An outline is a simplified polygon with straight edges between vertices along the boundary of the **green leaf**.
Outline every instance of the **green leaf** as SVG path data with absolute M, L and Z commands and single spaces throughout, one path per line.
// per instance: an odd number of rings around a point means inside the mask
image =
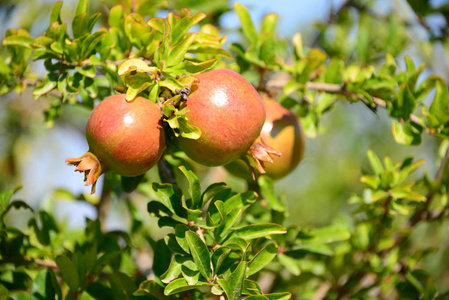
M 172 48 L 169 55 L 166 59 L 166 66 L 169 67 L 178 65 L 183 61 L 184 57 L 193 41 L 195 40 L 195 33 L 189 33 L 188 35 L 184 37 L 181 41 Z
M 229 211 L 234 208 L 240 208 L 244 209 L 246 208 L 257 200 L 258 196 L 254 191 L 247 191 L 249 192 L 240 193 L 233 196 L 225 200 L 224 205 L 225 211 Z
M 416 100 L 408 85 L 403 84 L 400 88 L 398 94 L 398 98 L 392 104 L 389 108 L 389 112 L 391 116 L 397 118 L 401 118 L 405 120 L 408 120 L 410 116 L 413 112 L 415 108 L 415 104 Z
M 397 143 L 403 145 L 419 145 L 421 142 L 421 131 L 414 126 L 409 122 L 405 123 L 393 122 L 392 125 L 392 130 L 394 138 L 396 142 Z
M 3 191 L 0 192 L 0 215 L 3 215 L 7 210 L 9 206 L 9 203 L 11 199 L 15 192 L 17 192 L 20 188 L 21 187 L 17 187 L 13 189 L 7 189 Z
M 177 216 L 185 218 L 186 216 L 186 211 L 182 208 L 181 203 L 181 194 L 178 188 L 177 188 L 172 184 L 164 183 L 162 184 L 154 182 L 152 184 L 152 189 L 155 193 L 160 201 L 166 206 L 170 208 Z
M 230 299 L 237 300 L 242 295 L 244 282 L 247 263 L 242 260 L 234 271 L 228 279 L 219 279 L 218 282 L 225 292 L 229 300 Z
M 448 88 L 444 82 L 439 80 L 435 82 L 435 95 L 429 109 L 430 114 L 436 117 L 441 124 L 446 124 L 449 120 L 449 95 Z
M 192 16 L 189 16 L 181 18 L 177 17 L 171 12 L 168 16 L 168 20 L 172 28 L 170 34 L 171 38 L 170 39 L 173 44 L 178 43 L 186 34 L 191 27 L 198 23 L 202 20 L 208 16 L 203 13 L 196 14 Z
M 276 293 L 260 295 L 253 295 L 246 298 L 246 300 L 286 300 L 291 299 L 291 293 L 286 292 L 284 293 Z
M 305 58 L 303 44 L 302 40 L 302 36 L 300 33 L 296 33 L 293 37 L 293 43 L 295 50 L 295 54 L 297 58 L 297 59 L 301 59 Z
M 121 186 L 124 191 L 128 193 L 130 193 L 135 190 L 141 181 L 144 177 L 144 174 L 138 176 L 132 177 L 121 176 Z
M 274 234 L 284 234 L 287 232 L 285 227 L 278 224 L 272 224 L 266 223 L 268 224 L 255 224 L 249 225 L 234 229 L 233 236 L 242 238 L 246 240 L 264 237 Z
M 165 243 L 166 242 L 162 239 L 156 242 L 153 248 L 154 253 L 152 271 L 153 269 L 154 274 L 156 277 L 156 279 L 160 280 L 161 275 L 162 275 L 166 272 L 170 265 L 171 259 L 171 252 L 170 250 Z
M 185 61 L 183 65 L 183 69 L 187 72 L 192 75 L 195 75 L 210 70 L 214 68 L 218 61 L 218 60 L 219 59 L 216 58 L 202 62 L 199 62 Z
M 254 257 L 248 264 L 248 267 L 246 272 L 246 276 L 248 277 L 258 272 L 262 269 L 270 262 L 276 257 L 278 248 L 277 247 L 274 243 L 270 244 L 269 244 L 259 251 Z
M 369 187 L 373 189 L 377 189 L 380 184 L 380 180 L 379 176 L 373 175 L 365 175 L 360 178 L 360 181 L 364 183 Z
M 82 13 L 86 13 L 88 12 L 89 0 L 78 0 L 75 11 L 75 15 Z
M 163 283 L 168 283 L 172 281 L 178 277 L 181 273 L 182 262 L 181 256 L 177 255 L 175 255 L 172 260 L 166 272 L 161 275 L 160 278 Z
M 199 270 L 203 277 L 209 280 L 212 276 L 211 259 L 208 248 L 201 238 L 197 234 L 192 231 L 186 231 L 186 239 L 189 246 L 190 252 L 192 256 L 194 261 L 197 265 Z
M 284 266 L 291 274 L 295 276 L 299 276 L 301 272 L 297 260 L 284 254 L 279 254 L 277 257 L 282 266 Z
M 274 13 L 270 13 L 266 15 L 265 16 L 262 21 L 261 30 L 261 36 L 262 36 L 275 33 L 276 24 L 278 19 L 278 15 Z
M 165 287 L 164 294 L 167 296 L 171 295 L 190 290 L 195 289 L 197 289 L 204 286 L 212 286 L 212 284 L 201 282 L 194 285 L 188 285 L 188 283 L 184 278 L 180 278 L 173 281 Z
M 187 254 L 187 252 L 181 247 L 176 239 L 176 235 L 173 233 L 169 233 L 164 239 L 167 245 L 172 251 L 173 252 L 183 254 Z M 176 226 L 175 224 L 174 229 Z M 187 246 L 188 248 L 188 245 Z
M 170 217 L 173 215 L 172 214 L 171 210 L 162 203 L 157 201 L 149 201 L 147 205 L 147 210 L 152 217 L 160 218 L 165 215 Z
M 54 273 L 52 269 L 46 270 L 41 270 L 37 275 L 32 284 L 31 289 L 32 299 L 62 299 L 62 295 L 61 291 L 60 286 Z
M 88 17 L 87 13 L 79 13 L 81 14 L 76 14 L 72 22 L 72 28 L 73 34 L 75 39 L 79 38 L 88 32 Z
M 380 175 L 384 170 L 381 162 L 379 158 L 373 151 L 369 150 L 367 152 L 367 156 L 373 170 L 376 175 Z
M 285 211 L 285 207 L 281 201 L 278 198 L 274 191 L 274 187 L 273 180 L 268 176 L 260 176 L 258 179 L 258 183 L 260 187 L 261 191 L 262 194 L 269 204 L 271 209 L 281 212 Z
M 217 182 L 219 183 L 214 183 L 207 187 L 203 193 L 202 194 L 201 199 L 201 203 L 207 203 L 210 199 L 214 198 L 217 194 L 225 190 L 230 190 L 230 188 L 226 186 L 226 183 L 222 182 Z
M 218 273 L 221 266 L 223 262 L 228 256 L 230 254 L 231 250 L 230 248 L 226 246 L 221 246 L 223 247 L 216 248 L 213 253 L 211 258 L 215 275 Z
M 216 237 L 217 242 L 221 242 L 224 238 L 225 239 L 228 233 L 231 228 L 240 218 L 243 212 L 243 210 L 239 209 L 234 209 L 224 217 L 224 218 L 220 225 L 215 229 L 214 233 L 215 239 Z M 218 200 L 216 203 L 219 202 Z
M 53 5 L 52 10 L 52 12 L 51 12 L 49 25 L 53 24 L 55 22 L 62 23 L 61 17 L 60 14 L 61 9 L 63 2 L 64 1 L 58 1 Z
M 111 8 L 109 13 L 108 22 L 110 27 L 120 27 L 121 25 L 121 23 L 124 17 L 123 6 L 121 5 L 116 5 Z
M 90 56 L 94 55 L 96 54 L 95 47 L 102 41 L 104 37 L 108 35 L 108 33 L 103 27 L 96 32 L 92 34 L 87 36 L 84 40 L 81 45 L 81 59 L 83 60 Z
M 167 298 L 165 297 L 163 288 L 156 282 L 152 280 L 148 280 L 141 282 L 138 289 L 134 294 L 136 296 L 147 296 L 149 295 L 155 297 L 159 300 L 164 300 Z
M 187 281 L 189 285 L 193 285 L 197 283 L 199 281 L 199 277 L 200 273 L 197 266 L 196 265 L 193 261 L 189 260 L 188 259 L 181 267 L 181 271 L 183 278 Z
M 234 8 L 240 20 L 244 36 L 250 43 L 254 45 L 257 44 L 259 35 L 253 23 L 248 9 L 243 5 L 237 2 L 235 3 L 234 4 Z
M 183 174 L 184 174 L 187 179 L 189 183 L 189 187 L 188 189 L 190 196 L 192 200 L 192 206 L 188 208 L 190 208 L 194 209 L 199 208 L 202 206 L 201 199 L 202 201 L 201 194 L 201 188 L 199 179 L 193 171 L 188 169 L 184 166 L 180 166 L 179 168 Z
M 167 37 L 170 32 L 170 24 L 169 24 L 167 19 L 163 18 L 150 18 L 147 22 L 148 25 L 155 30 L 161 33 L 164 39 Z
M 350 232 L 346 229 L 336 225 L 325 226 L 327 227 L 316 228 L 309 231 L 308 230 L 308 234 L 312 235 L 314 237 L 311 239 L 301 241 L 306 245 L 315 244 L 313 245 L 321 244 L 325 244 L 340 241 L 348 240 L 351 236 Z
M 180 224 L 175 227 L 175 232 L 176 240 L 181 248 L 182 248 L 185 252 L 190 253 L 190 250 L 189 245 L 186 239 L 186 232 L 190 230 L 191 229 L 187 226 L 182 224 Z
M 199 139 L 201 136 L 201 132 L 199 128 L 195 126 L 189 124 L 187 118 L 185 117 L 180 117 L 178 120 L 180 135 L 181 137 L 191 139 Z
M 12 35 L 14 36 L 9 36 L 4 39 L 2 43 L 3 45 L 8 46 L 21 46 L 27 48 L 32 48 L 31 45 L 34 41 L 33 37 L 17 35 Z
M 50 74 L 47 74 L 42 82 L 34 88 L 33 93 L 34 98 L 38 98 L 43 95 L 49 92 L 55 88 L 56 88 L 58 80 L 58 75 L 53 73 L 48 73 Z
M 134 72 L 141 73 L 151 73 L 155 75 L 157 74 L 158 70 L 156 67 L 150 67 L 147 63 L 142 60 L 138 59 L 128 59 L 120 64 L 118 68 L 118 75 L 121 76 Z
M 246 279 L 245 278 L 244 283 L 243 291 L 242 293 L 246 295 L 261 295 L 262 293 L 261 289 L 257 283 L 258 282 Z
M 114 295 L 111 288 L 107 287 L 104 285 L 97 282 L 90 282 L 87 286 L 86 290 L 89 295 L 95 299 L 114 299 Z M 60 298 L 58 299 L 62 299 L 64 298 Z
M 112 274 L 111 274 L 109 278 L 110 285 L 115 298 L 116 297 L 120 299 L 131 299 L 132 295 L 137 288 L 137 287 L 135 283 L 130 277 L 123 273 L 119 272 L 116 273 Z
M 96 74 L 96 70 L 94 66 L 86 66 L 82 67 L 78 66 L 79 67 L 75 67 L 75 70 L 79 72 L 81 74 L 86 77 L 93 78 L 95 78 Z
M 57 257 L 55 261 L 60 271 L 61 275 L 61 276 L 73 292 L 74 291 L 79 287 L 79 276 L 77 268 L 73 262 L 66 256 L 62 255 L 61 255 Z

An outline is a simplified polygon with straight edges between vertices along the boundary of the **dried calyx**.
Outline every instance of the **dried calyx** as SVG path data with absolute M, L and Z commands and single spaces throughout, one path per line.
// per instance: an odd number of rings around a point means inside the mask
M 92 185 L 91 194 L 95 193 L 96 186 L 96 182 L 99 177 L 105 170 L 105 168 L 101 166 L 101 164 L 97 157 L 91 152 L 88 152 L 80 157 L 76 158 L 68 158 L 64 161 L 69 165 L 73 165 L 76 166 L 75 172 L 84 172 L 84 178 L 85 186 Z

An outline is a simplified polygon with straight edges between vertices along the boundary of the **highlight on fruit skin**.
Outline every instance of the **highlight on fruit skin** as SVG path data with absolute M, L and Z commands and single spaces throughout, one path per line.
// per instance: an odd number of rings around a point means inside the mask
M 188 109 L 187 116 L 189 124 L 198 127 L 201 132 L 201 137 L 197 139 L 178 138 L 177 140 L 181 149 L 193 160 L 203 165 L 210 166 L 217 166 L 226 164 L 245 154 L 250 148 L 259 135 L 265 120 L 265 112 L 261 98 L 253 86 L 241 75 L 231 70 L 225 69 L 217 69 L 194 76 L 199 80 L 194 87 L 185 104 Z
M 132 101 L 126 101 L 124 94 L 110 96 L 103 100 L 92 112 L 87 122 L 86 129 L 86 137 L 89 147 L 89 151 L 80 157 L 66 159 L 66 164 L 76 166 L 75 172 L 84 172 L 85 186 L 92 185 L 91 193 L 95 193 L 95 187 L 98 177 L 106 171 L 111 171 L 122 176 L 131 177 L 143 174 L 156 164 L 162 155 L 165 147 L 165 134 L 161 122 L 161 115 L 159 107 L 153 102 L 139 96 Z
M 282 156 L 271 156 L 273 163 L 266 163 L 262 162 L 266 175 L 274 179 L 280 179 L 291 173 L 298 165 L 304 156 L 305 146 L 305 137 L 303 129 L 300 122 L 292 112 L 284 107 L 277 101 L 264 94 L 262 97 L 266 112 L 266 119 L 260 135 L 260 140 L 268 146 L 281 152 Z M 251 160 L 245 157 L 236 160 L 225 166 L 226 170 L 233 175 L 248 180 L 254 179 L 251 174 L 253 171 L 251 165 Z

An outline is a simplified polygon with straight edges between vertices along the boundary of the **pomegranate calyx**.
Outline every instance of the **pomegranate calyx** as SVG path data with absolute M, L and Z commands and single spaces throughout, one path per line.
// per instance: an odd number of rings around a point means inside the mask
M 76 166 L 75 172 L 84 172 L 84 176 L 85 186 L 92 185 L 91 194 L 95 193 L 96 183 L 98 178 L 104 171 L 103 167 L 101 166 L 100 162 L 96 156 L 92 152 L 88 152 L 83 155 L 77 158 L 67 158 L 65 161 L 68 165 L 72 165 Z
M 248 156 L 249 163 L 252 169 L 253 180 L 256 178 L 255 170 L 262 174 L 266 173 L 262 162 L 273 163 L 272 154 L 279 157 L 283 154 L 281 152 L 267 145 L 261 140 L 254 142 L 248 151 L 247 158 Z

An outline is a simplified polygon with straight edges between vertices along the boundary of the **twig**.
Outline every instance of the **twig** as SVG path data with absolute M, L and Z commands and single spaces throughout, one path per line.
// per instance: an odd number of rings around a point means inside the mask
M 325 299 L 326 296 L 328 292 L 331 288 L 332 287 L 331 283 L 327 282 L 323 282 L 318 288 L 313 296 L 312 300 L 320 300 Z
M 100 200 L 98 204 L 96 205 L 97 215 L 100 222 L 102 231 L 105 232 L 106 230 L 106 222 L 107 214 L 110 208 L 111 194 L 111 190 L 106 178 L 104 178 L 102 190 Z
M 59 270 L 59 269 L 57 265 L 54 261 L 51 261 L 39 259 L 33 259 L 34 263 L 38 264 L 37 265 L 49 268 L 52 268 L 54 270 Z
M 173 176 L 171 171 L 166 165 L 162 157 L 158 162 L 159 171 L 161 176 L 165 178 L 164 179 L 170 183 L 175 185 L 177 184 L 176 181 Z
M 336 94 L 339 94 L 350 97 L 354 97 L 360 100 L 364 101 L 365 99 L 363 95 L 358 94 L 347 91 L 346 87 L 345 85 L 316 82 L 307 82 L 305 85 L 305 89 L 318 91 L 319 92 L 324 92 Z M 279 80 L 277 81 L 271 81 L 267 83 L 267 88 L 280 89 L 284 87 L 287 82 Z M 387 108 L 387 102 L 382 99 L 377 97 L 371 96 L 373 102 L 377 107 Z M 422 123 L 419 118 L 415 114 L 410 114 L 409 118 L 411 122 L 416 124 L 422 126 Z

